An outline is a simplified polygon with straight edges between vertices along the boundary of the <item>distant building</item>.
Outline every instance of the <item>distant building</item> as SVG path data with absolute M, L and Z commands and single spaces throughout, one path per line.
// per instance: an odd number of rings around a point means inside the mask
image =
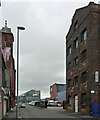
M 24 103 L 27 102 L 36 101 L 40 101 L 40 90 L 35 90 L 33 89 L 29 91 L 24 93 L 19 96 L 20 102 Z
M 98 112 L 100 117 L 100 5 L 90 2 L 89 5 L 82 8 L 80 8 L 76 10 L 72 20 L 72 24 L 71 25 L 68 33 L 66 37 L 66 89 L 67 87 L 66 96 L 67 103 L 66 107 L 67 111 L 72 112 L 90 113 L 94 111 L 94 108 L 96 113 L 96 110 L 98 115 Z
M 66 101 L 66 84 L 58 84 L 56 83 L 50 86 L 50 98 L 56 100 L 54 101 L 63 102 L 65 99 Z

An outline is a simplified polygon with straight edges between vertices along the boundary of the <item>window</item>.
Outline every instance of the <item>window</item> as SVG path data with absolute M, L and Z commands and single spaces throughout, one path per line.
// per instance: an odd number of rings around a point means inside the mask
M 81 36 L 81 42 L 87 39 L 87 32 L 86 28 L 82 31 Z
M 81 62 L 84 62 L 85 61 L 87 57 L 86 52 L 86 50 L 84 50 L 81 55 Z
M 74 79 L 74 84 L 75 86 L 78 85 L 78 77 L 77 75 Z
M 76 38 L 76 41 L 75 39 L 73 45 L 74 49 L 77 48 L 78 48 L 78 38 Z
M 76 21 L 74 25 L 74 30 L 75 32 L 78 28 L 78 21 Z
M 81 96 L 81 104 L 86 104 L 86 98 L 87 100 L 86 93 L 82 93 Z
M 71 104 L 71 95 L 69 95 L 68 98 L 68 104 Z
M 51 93 L 52 92 L 52 88 L 50 88 Z
M 77 56 L 74 60 L 74 67 L 77 67 L 78 65 L 78 58 Z
M 86 71 L 82 73 L 81 77 L 82 83 L 85 83 L 87 79 L 87 75 Z
M 71 53 L 71 44 L 68 48 L 67 52 L 69 56 Z
M 69 79 L 68 82 L 68 88 L 72 87 L 71 86 L 71 79 Z
M 71 62 L 69 62 L 68 65 L 68 72 L 71 68 Z

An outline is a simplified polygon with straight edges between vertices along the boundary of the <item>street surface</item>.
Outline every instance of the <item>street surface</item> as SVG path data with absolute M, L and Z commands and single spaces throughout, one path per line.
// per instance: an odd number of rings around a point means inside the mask
M 20 108 L 21 117 L 24 118 L 92 118 L 92 116 L 88 116 L 84 115 L 85 116 L 78 115 L 74 113 L 67 113 L 66 110 L 65 110 L 61 107 L 52 107 L 44 108 L 32 106 L 27 105 L 26 108 Z
M 100 120 L 99 118 L 94 117 L 87 115 L 81 115 L 77 113 L 78 114 L 74 113 L 67 113 L 66 110 L 61 107 L 50 107 L 46 108 L 38 107 L 34 106 L 26 105 L 26 108 L 20 108 L 19 112 L 20 118 L 28 118 L 25 120 L 29 120 L 31 118 L 35 118 L 33 119 L 38 118 L 63 118 L 60 120 L 64 120 L 62 119 L 67 118 L 66 120 Z M 7 116 L 6 116 L 4 120 L 6 120 L 6 118 L 11 118 L 9 119 L 13 118 L 16 118 L 16 109 L 13 111 L 9 112 Z

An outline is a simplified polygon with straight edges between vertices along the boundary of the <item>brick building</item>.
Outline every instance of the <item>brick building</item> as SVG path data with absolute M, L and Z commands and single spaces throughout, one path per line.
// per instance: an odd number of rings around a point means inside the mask
M 5 96 L 4 90 L 3 92 L 2 90 L 5 85 L 4 82 L 5 84 L 5 78 L 4 74 L 6 69 L 5 63 L 3 57 L 1 50 L 0 48 L 0 120 L 2 119 L 4 113 L 3 110 L 3 96 Z M 0 38 L 0 40 L 1 40 L 1 39 Z M 6 99 L 5 100 L 6 102 Z
M 6 74 L 5 72 L 6 76 L 6 83 L 7 89 L 8 87 L 10 91 L 9 94 L 9 109 L 14 107 L 15 105 L 15 75 L 16 73 L 15 68 L 15 64 L 13 56 L 13 47 L 14 37 L 12 31 L 11 33 L 11 28 L 8 28 L 7 25 L 7 21 L 5 21 L 5 26 L 1 29 L 2 37 L 2 49 L 4 60 L 7 68 L 6 70 Z
M 0 109 L 0 114 L 2 114 L 2 115 L 1 119 L 4 115 L 5 116 L 9 109 L 13 108 L 14 106 L 15 108 L 15 71 L 16 73 L 15 68 L 13 54 L 13 46 L 14 38 L 10 28 L 7 27 L 7 21 L 5 21 L 5 27 L 3 27 L 0 31 L 0 64 L 1 68 L 0 73 L 2 76 L 0 76 L 0 96 L 1 100 L 0 107 L 2 106 L 2 109 Z
M 72 23 L 70 27 L 69 31 L 66 37 L 66 100 L 67 98 L 66 110 L 70 112 L 74 112 L 89 113 L 93 112 L 93 105 L 96 104 L 96 106 L 95 106 L 98 113 L 100 113 L 100 77 L 99 79 L 100 75 L 100 5 L 93 2 L 90 2 L 88 5 L 82 8 L 77 9 L 72 19 Z
M 54 83 L 54 84 L 50 86 L 50 99 L 52 99 L 56 101 L 58 101 L 62 103 L 63 103 L 63 99 L 64 101 L 66 96 L 64 93 L 66 92 L 66 84 L 60 84 Z

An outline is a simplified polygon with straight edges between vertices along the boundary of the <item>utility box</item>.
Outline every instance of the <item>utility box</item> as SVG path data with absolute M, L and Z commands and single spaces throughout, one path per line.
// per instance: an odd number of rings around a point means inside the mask
M 100 103 L 92 103 L 92 115 L 95 116 L 100 116 Z

